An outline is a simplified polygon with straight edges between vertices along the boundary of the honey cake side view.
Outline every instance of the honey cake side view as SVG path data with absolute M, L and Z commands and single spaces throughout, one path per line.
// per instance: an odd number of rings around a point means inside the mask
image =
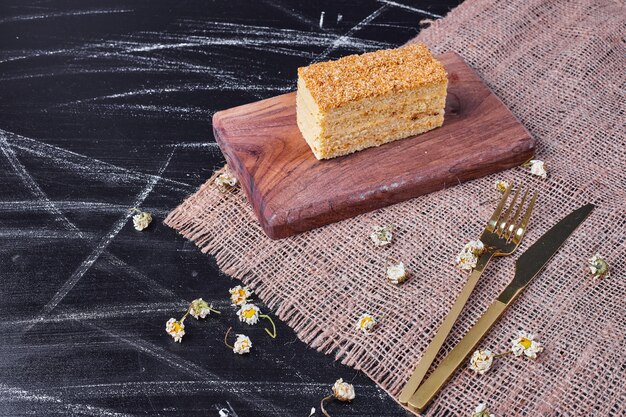
M 298 127 L 317 159 L 328 159 L 422 133 L 443 125 L 448 77 L 442 64 L 435 59 L 424 44 L 412 44 L 400 48 L 344 57 L 335 61 L 322 62 L 298 68 L 298 81 L 296 102 Z

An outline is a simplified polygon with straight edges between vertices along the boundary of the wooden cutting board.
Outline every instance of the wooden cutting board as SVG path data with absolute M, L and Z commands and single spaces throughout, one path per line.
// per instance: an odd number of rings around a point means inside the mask
M 535 141 L 524 127 L 457 53 L 447 53 L 436 57 L 445 65 L 449 80 L 444 126 L 423 134 L 330 160 L 317 161 L 301 134 L 296 123 L 295 92 L 218 112 L 212 117 L 215 137 L 229 165 L 238 178 L 265 232 L 270 238 L 279 239 L 438 190 L 522 164 L 533 156 Z

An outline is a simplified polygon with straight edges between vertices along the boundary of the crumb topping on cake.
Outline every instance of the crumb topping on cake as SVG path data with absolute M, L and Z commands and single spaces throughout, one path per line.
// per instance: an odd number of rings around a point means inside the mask
M 387 94 L 391 92 L 400 92 L 428 85 L 446 82 L 447 75 L 442 64 L 434 59 L 427 47 L 423 44 L 412 44 L 399 48 L 379 51 L 358 55 L 350 55 L 337 60 L 317 63 L 304 67 L 298 68 L 298 75 L 303 81 L 321 110 L 326 110 L 338 107 L 350 102 Z

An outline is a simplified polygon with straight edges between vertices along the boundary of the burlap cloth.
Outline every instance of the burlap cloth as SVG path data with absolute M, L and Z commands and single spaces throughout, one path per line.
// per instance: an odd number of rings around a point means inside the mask
M 210 180 L 168 216 L 166 223 L 197 244 L 204 253 L 214 255 L 223 271 L 253 287 L 261 299 L 309 345 L 326 353 L 334 353 L 343 363 L 362 370 L 396 398 L 468 276 L 454 267 L 453 258 L 467 241 L 478 237 L 500 194 L 492 186 L 497 178 L 539 191 L 540 195 L 529 231 L 518 254 L 524 250 L 561 217 L 589 201 L 599 206 L 482 341 L 481 347 L 504 352 L 519 329 L 535 332 L 546 349 L 535 361 L 510 356 L 497 360 L 492 371 L 480 377 L 465 367 L 454 376 L 427 411 L 426 415 L 469 415 L 477 403 L 485 400 L 496 415 L 622 415 L 626 414 L 626 232 L 625 25 L 626 10 L 622 1 L 468 0 L 417 37 L 437 52 L 456 51 L 476 70 L 538 140 L 538 158 L 546 161 L 549 171 L 547 180 L 532 176 L 523 167 L 467 183 L 284 240 L 272 241 L 263 234 L 242 192 L 219 193 Z M 449 351 L 513 276 L 515 256 L 496 259 L 486 272 L 444 348 Z M 384 267 L 388 257 L 404 260 L 413 272 L 411 280 L 398 287 L 386 283 Z M 395 243 L 375 250 L 368 238 L 373 225 L 395 224 Z M 613 266 L 609 279 L 591 280 L 586 260 L 599 251 Z M 381 319 L 378 327 L 369 336 L 355 331 L 355 321 L 365 311 Z

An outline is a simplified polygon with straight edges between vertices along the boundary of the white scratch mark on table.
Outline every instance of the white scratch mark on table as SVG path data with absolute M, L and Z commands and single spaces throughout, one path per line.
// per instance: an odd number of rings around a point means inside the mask
M 442 18 L 443 16 L 430 12 L 426 10 L 417 8 L 403 4 L 388 0 L 377 0 L 378 2 L 407 10 L 412 11 L 416 13 L 428 16 L 434 18 Z
M 202 380 L 186 381 L 142 381 L 89 384 L 77 384 L 61 386 L 48 389 L 46 392 L 57 392 L 62 393 L 69 391 L 82 394 L 87 397 L 125 397 L 141 395 L 147 393 L 157 396 L 170 395 L 187 395 L 191 396 L 200 393 L 212 392 L 217 393 L 227 391 L 241 394 L 242 397 L 251 393 L 268 393 L 282 395 L 287 391 L 300 390 L 308 395 L 319 394 L 326 395 L 334 381 L 289 382 L 256 380 L 252 384 L 249 380 L 233 381 L 224 379 L 214 380 L 208 376 Z M 386 398 L 386 394 L 383 390 L 376 386 L 360 384 L 354 384 L 356 391 L 369 398 Z
M 57 206 L 46 195 L 16 156 L 6 138 L 5 131 L 0 130 L 0 149 L 10 163 L 12 167 L 32 194 L 39 199 L 38 203 L 47 211 L 54 215 L 56 219 L 62 222 L 67 231 L 31 230 L 19 230 L 13 231 L 5 229 L 0 233 L 0 237 L 6 237 L 15 238 L 17 233 L 22 234 L 26 233 L 29 238 L 50 239 L 57 239 L 78 238 L 88 241 L 94 240 L 93 234 L 85 234 L 61 212 Z M 132 276 L 153 288 L 162 295 L 177 297 L 171 290 L 165 288 L 158 283 L 110 253 L 105 252 L 104 257 L 110 264 L 123 269 Z M 97 258 L 88 259 L 91 263 L 84 262 L 79 269 L 79 273 L 75 273 L 43 309 L 45 315 L 61 300 L 57 297 L 65 296 L 93 263 Z M 159 175 L 150 177 L 150 184 L 153 184 L 147 192 L 151 191 L 169 162 L 175 151 L 174 147 Z M 29 330 L 36 322 L 41 320 L 42 315 L 25 329 Z M 127 219 L 131 213 L 126 209 L 122 211 Z M 96 251 L 101 247 L 100 255 L 106 246 L 97 246 Z M 126 223 L 126 219 L 119 228 L 120 229 Z
M 188 307 L 188 303 L 183 300 L 175 302 L 163 302 L 109 305 L 100 306 L 90 305 L 87 311 L 74 311 L 62 312 L 48 316 L 41 320 L 37 319 L 26 319 L 4 320 L 0 322 L 0 328 L 10 328 L 13 326 L 21 326 L 36 323 L 62 323 L 74 320 L 80 321 L 85 320 L 92 320 L 115 319 L 142 316 L 154 316 L 155 313 L 170 313 L 173 311 L 183 311 Z M 218 304 L 214 303 L 215 307 Z
M 83 16 L 88 15 L 110 14 L 127 13 L 135 11 L 131 9 L 102 9 L 100 10 L 89 10 L 77 11 L 57 12 L 53 12 L 45 14 L 29 15 L 22 15 L 9 17 L 0 19 L 0 23 L 35 20 L 56 18 L 61 17 Z
M 78 175 L 85 177 L 99 180 L 107 184 L 114 184 L 137 185 L 137 181 L 148 181 L 159 180 L 162 186 L 166 186 L 174 190 L 184 193 L 195 191 L 196 187 L 186 183 L 125 168 L 58 147 L 0 129 L 0 145 L 3 139 L 14 149 L 34 155 L 56 163 L 60 166 Z
M 100 417 L 134 417 L 130 414 L 116 412 L 105 408 L 84 404 L 69 402 L 64 399 L 49 395 L 36 393 L 19 388 L 10 386 L 0 383 L 0 399 L 4 404 L 8 403 L 20 401 L 43 403 L 58 410 L 63 410 L 72 414 L 69 415 L 86 415 Z
M 4 62 L 36 58 L 40 56 L 58 56 L 72 59 L 73 65 L 62 64 L 57 67 L 47 68 L 46 72 L 32 72 L 38 70 L 22 71 L 15 75 L 3 74 L 0 80 L 12 80 L 39 77 L 52 77 L 56 75 L 99 73 L 150 72 L 172 72 L 178 75 L 198 73 L 203 74 L 211 73 L 219 75 L 223 66 L 198 65 L 196 60 L 186 60 L 177 55 L 174 60 L 160 54 L 150 54 L 146 57 L 145 52 L 150 52 L 190 48 L 200 53 L 209 53 L 216 56 L 224 56 L 225 52 L 213 51 L 210 47 L 228 46 L 279 54 L 298 56 L 310 59 L 316 56 L 308 50 L 313 46 L 325 47 L 337 40 L 335 34 L 323 32 L 315 32 L 281 28 L 189 19 L 181 19 L 172 31 L 161 32 L 143 31 L 124 36 L 118 39 L 110 39 L 87 43 L 71 48 L 60 48 L 52 50 L 32 49 L 4 52 L 5 56 L 0 59 L 0 63 Z M 365 49 L 373 50 L 388 47 L 389 43 L 357 38 L 350 36 L 358 29 L 370 21 L 366 20 L 339 38 L 343 47 L 361 51 Z M 254 75 L 254 70 L 246 73 L 233 72 L 231 81 L 249 81 Z M 255 62 L 247 60 L 244 64 L 256 66 Z M 87 59 L 96 59 L 98 66 Z M 231 53 L 228 57 L 231 61 L 235 59 Z M 370 19 L 376 17 L 379 10 Z
M 317 28 L 316 22 L 312 19 L 298 12 L 294 9 L 289 8 L 285 6 L 279 2 L 275 0 L 263 0 L 263 3 L 286 14 L 291 17 L 307 25 L 312 28 Z
M 64 223 L 68 229 L 76 231 L 78 230 L 48 199 L 46 195 L 40 187 L 16 156 L 7 139 L 6 131 L 0 129 L 0 150 L 6 157 L 14 171 L 20 178 L 24 184 L 33 195 L 41 200 L 42 202 L 51 213 L 55 214 L 57 219 Z
M 84 233 L 78 230 L 43 230 L 39 228 L 35 228 L 31 229 L 22 227 L 18 228 L 4 228 L 0 231 L 0 239 L 7 239 L 11 240 L 11 245 L 15 246 L 15 239 L 25 238 L 26 239 L 44 239 L 42 240 L 51 239 L 81 239 L 87 241 L 94 241 L 98 236 L 94 233 Z
M 101 258 L 105 261 L 105 265 L 108 264 L 123 272 L 134 279 L 129 282 L 129 283 L 137 288 L 141 294 L 142 293 L 152 297 L 155 293 L 173 300 L 185 301 L 170 289 L 165 287 L 157 281 L 149 277 L 134 267 L 108 251 L 104 251 Z
M 204 91 L 257 91 L 266 92 L 270 91 L 287 92 L 292 90 L 292 86 L 278 85 L 261 85 L 257 84 L 243 85 L 233 85 L 232 83 L 219 85 L 214 85 L 194 83 L 194 84 L 177 85 L 169 87 L 145 89 L 134 90 L 118 93 L 81 99 L 67 102 L 53 106 L 60 107 L 71 105 L 82 104 L 91 102 L 111 99 L 126 98 L 140 96 L 153 96 L 171 93 L 193 92 Z
M 90 201 L 56 200 L 49 200 L 58 210 L 65 212 L 83 212 L 91 214 L 105 214 L 118 213 L 129 209 L 128 205 L 103 202 Z M 0 212 L 9 213 L 19 213 L 30 212 L 34 213 L 45 212 L 49 212 L 49 205 L 47 201 L 18 200 L 12 201 L 0 201 Z M 169 212 L 169 210 L 152 206 L 143 206 L 143 210 L 164 218 Z
M 327 58 L 330 53 L 335 49 L 340 46 L 344 46 L 347 44 L 348 40 L 352 38 L 352 35 L 364 27 L 377 17 L 383 13 L 388 7 L 388 5 L 383 5 L 372 13 L 359 22 L 345 33 L 344 35 L 340 36 L 332 42 L 332 44 L 321 53 L 315 60 L 315 62 L 321 61 Z
M 7 137 L 8 132 L 0 129 L 0 149 L 8 159 L 12 167 L 33 195 L 39 199 L 38 203 L 61 221 L 68 232 L 54 231 L 40 231 L 36 230 L 30 231 L 11 231 L 6 229 L 2 232 L 10 237 L 15 237 L 16 233 L 28 233 L 28 237 L 51 238 L 80 238 L 87 241 L 95 240 L 93 234 L 84 233 L 62 213 L 58 207 L 47 196 L 15 155 Z M 166 288 L 109 252 L 103 250 L 103 259 L 113 266 L 120 268 L 140 282 L 155 290 L 161 295 L 178 298 L 174 292 Z M 163 179 L 161 176 L 162 172 L 167 166 L 177 148 L 173 148 L 164 167 L 159 175 L 149 175 L 145 177 L 149 182 L 154 184 Z M 45 144 L 20 136 L 20 143 L 31 141 L 41 145 Z M 79 155 L 48 145 L 44 145 L 54 150 L 68 152 L 72 155 Z M 131 216 L 126 207 L 122 212 L 127 216 Z M 37 322 L 35 321 L 26 330 L 30 329 Z M 91 160 L 100 163 L 102 162 L 97 160 Z M 135 201 L 135 206 L 139 204 Z
M 210 380 L 223 388 L 228 384 L 234 382 L 225 380 L 220 376 L 198 365 L 138 337 L 134 334 L 128 337 L 123 336 L 115 332 L 92 323 L 86 322 L 80 322 L 99 330 L 113 338 L 117 339 L 152 357 L 201 381 L 205 381 Z M 254 405 L 260 405 L 281 413 L 288 413 L 284 409 L 277 407 L 254 391 L 248 391 L 246 394 L 241 396 L 241 400 Z M 233 384 L 249 388 L 252 384 L 247 381 L 240 381 Z
M 117 235 L 132 216 L 132 212 L 127 211 L 116 221 L 107 234 L 103 237 L 99 243 L 61 287 L 48 303 L 44 306 L 39 316 L 40 321 L 54 309 L 91 267 Z M 137 196 L 131 206 L 139 207 L 153 189 L 170 162 L 175 150 L 173 149 L 159 170 L 156 176 L 152 177 L 141 192 Z

